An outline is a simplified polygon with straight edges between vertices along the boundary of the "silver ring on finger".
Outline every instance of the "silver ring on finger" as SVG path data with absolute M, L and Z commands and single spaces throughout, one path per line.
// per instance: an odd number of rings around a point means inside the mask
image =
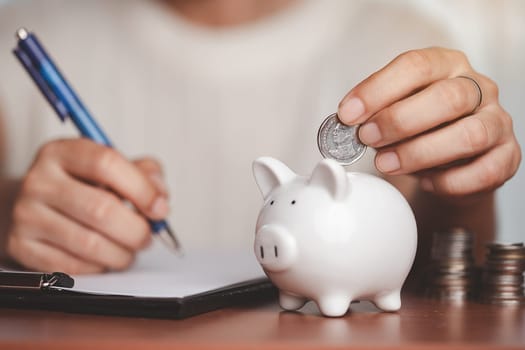
M 478 93 L 478 100 L 475 106 L 471 112 L 470 111 L 469 115 L 476 113 L 475 112 L 480 106 L 482 102 L 483 96 L 482 90 L 478 82 L 473 78 L 469 76 L 463 75 L 461 75 L 456 77 L 457 78 L 461 78 L 466 79 L 472 82 L 474 86 L 475 86 Z

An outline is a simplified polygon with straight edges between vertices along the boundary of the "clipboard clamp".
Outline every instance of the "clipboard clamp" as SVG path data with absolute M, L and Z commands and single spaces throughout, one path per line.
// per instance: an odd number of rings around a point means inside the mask
M 37 272 L 31 272 L 9 271 L 0 270 L 0 290 L 4 289 L 17 290 L 44 290 L 66 288 L 72 288 L 74 285 L 74 280 L 67 274 L 60 272 L 47 273 Z
M 43 274 L 41 285 L 41 289 L 46 289 L 52 287 L 57 287 L 72 288 L 74 284 L 74 280 L 68 275 L 64 273 L 60 272 L 55 272 L 50 274 Z

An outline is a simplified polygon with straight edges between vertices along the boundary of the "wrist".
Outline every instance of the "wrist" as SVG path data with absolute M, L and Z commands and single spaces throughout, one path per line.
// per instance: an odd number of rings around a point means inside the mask
M 0 181 L 0 259 L 7 259 L 6 246 L 7 239 L 12 220 L 12 212 L 15 201 L 20 188 L 21 179 L 1 178 Z

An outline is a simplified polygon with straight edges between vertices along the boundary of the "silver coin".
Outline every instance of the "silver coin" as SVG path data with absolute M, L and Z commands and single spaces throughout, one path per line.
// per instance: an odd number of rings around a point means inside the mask
M 348 126 L 340 122 L 336 113 L 334 113 L 325 119 L 319 128 L 317 140 L 319 149 L 323 157 L 333 159 L 343 165 L 348 165 L 353 163 L 362 157 L 368 147 L 360 142 L 357 135 L 358 126 Z

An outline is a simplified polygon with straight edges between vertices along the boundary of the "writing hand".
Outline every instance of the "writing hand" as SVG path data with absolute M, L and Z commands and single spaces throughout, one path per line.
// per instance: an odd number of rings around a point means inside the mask
M 95 143 L 84 138 L 52 141 L 44 145 L 39 151 L 31 167 L 24 178 L 14 206 L 11 228 L 8 235 L 7 253 L 26 267 L 43 271 L 61 271 L 72 274 L 101 272 L 107 270 L 121 270 L 130 265 L 136 253 L 148 245 L 151 239 L 151 229 L 146 219 L 138 211 L 152 219 L 162 219 L 168 214 L 167 194 L 161 179 L 161 169 L 158 163 L 148 158 L 133 162 L 127 160 L 115 150 Z M 131 202 L 137 210 L 131 208 L 122 199 Z

